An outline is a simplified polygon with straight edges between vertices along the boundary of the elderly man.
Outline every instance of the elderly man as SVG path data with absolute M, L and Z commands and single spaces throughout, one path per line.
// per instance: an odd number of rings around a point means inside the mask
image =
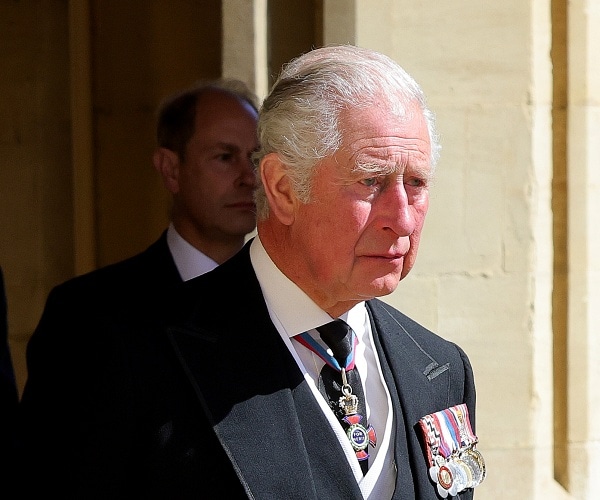
M 281 74 L 259 113 L 258 173 L 262 182 L 256 194 L 258 235 L 238 253 L 216 269 L 186 283 L 165 307 L 165 316 L 154 329 L 140 328 L 115 333 L 86 395 L 87 403 L 58 409 L 74 422 L 67 441 L 74 447 L 64 472 L 71 474 L 68 490 L 82 497 L 313 499 L 434 499 L 447 496 L 469 500 L 485 472 L 474 431 L 475 389 L 469 359 L 459 347 L 441 338 L 376 298 L 391 293 L 413 266 L 428 205 L 430 184 L 437 151 L 432 117 L 419 87 L 395 62 L 376 52 L 347 45 L 317 49 L 291 62 Z

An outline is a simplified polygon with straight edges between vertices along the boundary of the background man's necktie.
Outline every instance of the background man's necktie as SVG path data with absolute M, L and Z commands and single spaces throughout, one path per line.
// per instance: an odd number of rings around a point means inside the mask
M 360 376 L 354 362 L 354 349 L 356 341 L 356 337 L 349 325 L 339 318 L 329 323 L 317 328 L 323 341 L 328 345 L 341 371 L 326 363 L 321 371 L 318 384 L 320 391 L 329 402 L 331 408 L 338 418 L 345 429 L 365 475 L 368 469 L 368 444 L 375 446 L 376 442 L 375 431 L 367 424 L 366 415 L 366 404 Z

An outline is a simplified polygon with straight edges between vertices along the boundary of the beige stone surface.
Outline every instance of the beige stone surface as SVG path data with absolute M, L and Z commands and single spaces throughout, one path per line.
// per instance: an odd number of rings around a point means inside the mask
M 443 148 L 417 263 L 413 271 L 386 300 L 442 336 L 463 346 L 472 361 L 478 389 L 477 431 L 489 474 L 474 496 L 478 500 L 592 500 L 597 498 L 595 481 L 600 465 L 600 243 L 600 0 L 512 0 L 500 1 L 329 0 L 308 2 L 312 9 L 287 9 L 269 10 L 267 0 L 210 0 L 202 13 L 196 1 L 137 3 L 136 25 L 127 25 L 132 3 L 92 1 L 93 31 L 91 100 L 95 100 L 93 137 L 72 128 L 71 98 L 86 87 L 74 89 L 68 75 L 79 75 L 69 42 L 69 2 L 0 2 L 0 209 L 0 254 L 9 296 L 9 324 L 13 356 L 20 386 L 25 381 L 24 350 L 51 287 L 74 274 L 78 253 L 73 201 L 84 192 L 71 156 L 72 146 L 90 140 L 94 145 L 95 178 L 93 207 L 103 210 L 88 231 L 101 235 L 95 252 L 110 259 L 144 245 L 142 236 L 120 243 L 132 228 L 112 205 L 120 204 L 152 235 L 164 222 L 164 203 L 151 179 L 140 184 L 139 169 L 150 169 L 151 128 L 147 122 L 159 97 L 199 76 L 215 76 L 217 72 L 250 80 L 260 95 L 265 94 L 272 68 L 307 44 L 351 43 L 379 50 L 397 60 L 422 85 L 437 119 Z
M 380 50 L 396 59 L 421 83 L 436 114 L 443 147 L 416 269 L 387 299 L 446 338 L 458 342 L 469 353 L 475 370 L 478 390 L 478 432 L 489 466 L 489 476 L 477 492 L 477 498 L 566 498 L 591 499 L 590 480 L 596 441 L 590 412 L 599 411 L 594 363 L 599 364 L 587 321 L 597 321 L 597 313 L 583 308 L 584 320 L 571 319 L 581 333 L 569 332 L 572 344 L 569 360 L 577 356 L 577 369 L 569 365 L 571 383 L 568 388 L 570 430 L 569 481 L 561 486 L 554 477 L 553 396 L 567 388 L 555 384 L 552 355 L 554 338 L 552 300 L 553 274 L 553 254 L 552 214 L 553 142 L 557 138 L 551 119 L 553 72 L 550 50 L 554 29 L 548 1 L 494 3 L 469 1 L 430 4 L 405 1 L 357 2 L 356 43 Z M 579 162 L 582 173 L 572 203 L 579 204 L 582 198 L 597 205 L 587 154 L 594 155 L 599 131 L 588 96 L 581 112 L 586 116 L 574 122 L 586 125 L 577 135 L 586 161 Z M 573 262 L 574 269 L 582 266 L 579 286 L 589 292 L 595 274 L 587 253 L 596 242 L 587 226 L 580 231 L 587 244 L 580 251 L 587 257 Z M 585 39 L 587 61 L 578 76 L 587 80 L 592 64 L 590 40 Z M 597 12 L 598 2 L 570 6 L 585 17 Z M 573 231 L 592 214 L 587 207 L 575 221 L 568 219 Z M 576 28 L 583 37 L 593 36 Z

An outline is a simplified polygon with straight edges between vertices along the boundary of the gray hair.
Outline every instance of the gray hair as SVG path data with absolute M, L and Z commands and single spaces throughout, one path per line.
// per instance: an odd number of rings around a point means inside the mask
M 435 130 L 434 114 L 427 108 L 424 95 L 418 84 L 395 62 L 387 56 L 372 50 L 346 45 L 319 48 L 298 57 L 285 66 L 262 105 L 258 125 L 259 151 L 253 156 L 257 166 L 265 155 L 275 152 L 288 169 L 294 190 L 299 199 L 305 203 L 309 201 L 313 166 L 339 149 L 343 139 L 338 123 L 341 110 L 354 108 L 362 109 L 383 103 L 389 107 L 389 111 L 402 119 L 415 103 L 422 112 L 427 122 L 431 143 L 431 162 L 434 169 L 440 148 Z M 258 182 L 255 198 L 258 220 L 265 219 L 270 211 L 262 183 Z

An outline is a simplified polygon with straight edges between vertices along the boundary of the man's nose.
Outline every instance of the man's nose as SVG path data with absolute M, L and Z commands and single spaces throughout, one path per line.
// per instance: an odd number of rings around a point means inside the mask
M 239 179 L 241 184 L 255 186 L 256 184 L 256 170 L 253 162 L 250 157 L 244 160 L 240 161 L 240 174 Z
M 408 236 L 414 232 L 416 225 L 415 211 L 405 186 L 401 181 L 388 187 L 387 191 L 380 201 L 382 202 L 384 209 L 384 227 L 390 229 L 399 236 Z

